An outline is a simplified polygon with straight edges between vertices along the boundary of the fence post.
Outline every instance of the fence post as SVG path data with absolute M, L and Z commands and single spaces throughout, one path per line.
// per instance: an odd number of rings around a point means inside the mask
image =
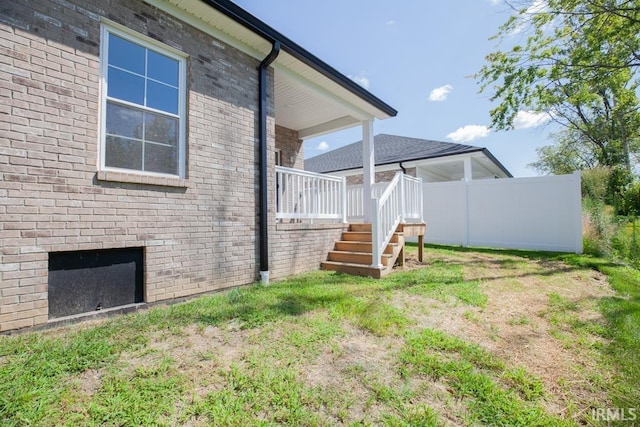
M 377 268 L 382 268 L 381 262 L 380 243 L 380 222 L 379 199 L 377 198 L 372 198 L 371 203 L 371 216 L 372 238 L 372 267 Z
M 419 203 L 418 207 L 420 216 L 420 222 L 424 224 L 424 187 L 423 183 L 422 178 L 419 178 L 418 190 L 419 196 Z
M 400 175 L 400 221 L 401 223 L 405 223 L 406 215 L 406 204 L 405 183 L 404 174 L 401 172 L 397 172 L 402 175 Z
M 575 245 L 574 252 L 580 254 L 583 252 L 583 240 L 582 236 L 583 232 L 582 225 L 582 211 L 581 178 L 581 171 L 573 171 L 574 188 L 573 186 L 574 193 L 574 197 L 572 203 L 574 204 L 574 208 L 576 211 L 575 220 Z
M 283 190 L 283 175 L 280 171 L 276 171 L 276 218 L 278 218 L 278 215 L 283 213 L 283 208 L 282 204 L 283 202 L 282 200 L 284 191 Z
M 464 234 L 462 246 L 467 248 L 469 245 L 469 236 L 470 232 L 469 228 L 469 219 L 470 215 L 469 206 L 469 181 L 464 178 L 460 181 L 464 188 Z
M 342 196 L 341 194 L 342 208 L 342 222 L 346 224 L 348 222 L 347 219 L 347 192 L 346 177 L 342 177 L 341 188 Z

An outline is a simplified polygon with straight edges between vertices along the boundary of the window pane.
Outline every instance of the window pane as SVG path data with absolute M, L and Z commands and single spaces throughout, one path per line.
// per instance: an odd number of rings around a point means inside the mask
M 145 74 L 145 48 L 123 39 L 113 34 L 109 34 L 109 47 L 108 51 L 109 61 L 109 65 L 112 65 L 143 75 Z
M 185 117 L 175 118 L 179 114 L 180 96 L 180 69 L 183 60 L 170 57 L 159 46 L 157 51 L 146 48 L 142 42 L 133 42 L 113 34 L 108 34 L 108 51 L 103 59 L 107 61 L 106 95 L 103 99 L 106 119 L 103 151 L 105 166 L 124 169 L 178 175 L 184 160 L 180 158 L 180 149 L 182 142 L 179 134 L 180 122 Z
M 173 59 L 150 50 L 148 52 L 148 77 L 176 87 L 178 86 L 179 62 Z
M 108 75 L 108 96 L 111 97 L 127 101 L 141 105 L 144 105 L 144 78 L 110 67 L 109 66 Z
M 146 143 L 145 146 L 145 170 L 147 171 L 177 175 L 178 173 L 178 155 L 177 148 L 168 146 L 150 143 Z
M 151 81 L 147 81 L 147 106 L 151 108 L 164 111 L 175 114 L 178 114 L 178 90 L 174 88 Z
M 105 159 L 105 166 L 128 169 L 138 170 L 142 170 L 142 142 L 124 139 L 111 136 L 106 136 Z
M 176 119 L 152 113 L 145 113 L 145 140 L 171 145 L 175 147 L 177 146 L 177 136 L 178 120 Z
M 106 134 L 115 135 L 139 139 L 143 138 L 142 130 L 143 124 L 143 112 L 139 110 L 123 106 L 107 102 L 106 119 Z

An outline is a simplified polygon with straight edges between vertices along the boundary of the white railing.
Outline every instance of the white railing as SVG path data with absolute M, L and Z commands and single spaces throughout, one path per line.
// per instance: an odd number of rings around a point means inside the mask
M 422 179 L 409 176 L 410 175 L 402 175 L 401 181 L 402 189 L 402 216 L 401 221 L 406 222 L 410 220 L 415 220 L 419 222 L 423 222 L 423 192 Z
M 423 202 L 422 179 L 403 174 L 401 179 L 403 187 L 403 193 L 404 195 L 401 199 L 402 222 L 412 220 L 421 222 L 423 218 Z M 347 186 L 347 215 L 349 222 L 362 221 L 364 218 L 364 202 L 363 200 L 364 186 L 362 184 Z M 379 199 L 388 186 L 390 182 L 375 183 L 372 187 L 372 197 Z
M 276 166 L 276 181 L 277 185 L 276 194 L 276 219 L 336 219 L 346 223 L 346 178 L 319 174 L 291 168 Z
M 372 266 L 381 268 L 381 256 L 400 223 L 412 219 L 422 220 L 422 192 L 421 179 L 408 176 L 399 171 L 394 177 L 380 197 L 373 197 L 372 202 Z
M 351 219 L 364 217 L 363 185 L 347 187 L 345 178 L 320 174 L 294 169 L 276 166 L 276 181 L 277 185 L 276 198 L 276 219 L 325 219 L 347 221 L 347 216 Z M 372 186 L 372 238 L 373 266 L 380 267 L 382 254 L 400 223 L 412 220 L 422 221 L 423 194 L 421 179 L 408 176 L 398 172 L 390 183 L 377 183 Z
M 347 186 L 347 216 L 349 221 L 360 221 L 364 220 L 364 200 L 363 196 L 364 192 L 364 185 L 360 184 L 361 185 L 353 185 Z M 374 183 L 372 189 L 372 196 L 378 198 L 384 191 L 387 188 L 388 182 Z
M 372 197 L 372 267 L 382 268 L 381 256 L 401 221 L 401 192 L 398 183 L 402 181 L 398 172 L 379 198 Z

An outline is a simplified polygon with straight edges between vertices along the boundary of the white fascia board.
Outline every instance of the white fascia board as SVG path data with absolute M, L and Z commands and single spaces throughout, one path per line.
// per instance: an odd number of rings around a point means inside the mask
M 464 161 L 465 158 L 471 158 L 474 153 L 465 153 L 443 157 L 432 158 L 417 160 L 413 162 L 418 166 L 425 166 L 441 164 L 446 163 L 450 163 L 460 161 Z
M 322 124 L 299 130 L 298 133 L 298 137 L 303 140 L 323 135 L 356 126 L 362 122 L 350 116 L 344 116 L 344 117 L 326 122 Z

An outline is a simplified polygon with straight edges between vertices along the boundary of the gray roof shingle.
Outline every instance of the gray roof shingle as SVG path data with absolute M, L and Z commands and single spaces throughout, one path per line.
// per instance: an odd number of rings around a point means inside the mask
M 485 148 L 469 145 L 414 138 L 385 134 L 374 135 L 375 155 L 375 162 L 376 166 L 401 162 L 442 157 L 473 152 L 482 151 L 489 155 L 496 164 L 510 175 L 506 170 Z M 320 173 L 325 173 L 362 168 L 362 140 L 308 159 L 304 161 L 305 170 Z

